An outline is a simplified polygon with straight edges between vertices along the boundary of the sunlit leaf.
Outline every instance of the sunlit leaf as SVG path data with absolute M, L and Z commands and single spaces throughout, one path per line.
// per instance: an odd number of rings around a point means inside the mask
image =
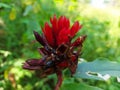
M 67 84 L 64 84 L 61 88 L 60 90 L 104 90 L 97 87 L 91 86 L 81 83 L 71 83 Z
M 8 79 L 8 70 L 5 70 L 4 74 L 4 78 L 7 79 Z
M 33 4 L 36 0 L 22 0 L 22 3 L 26 4 L 24 5 L 29 5 Z
M 14 8 L 12 8 L 10 13 L 9 16 L 10 21 L 11 20 L 15 20 L 16 18 L 16 9 Z
M 4 3 L 0 3 L 0 8 L 11 8 L 9 5 Z
M 39 5 L 36 1 L 36 4 L 35 2 L 33 6 L 33 10 L 36 14 L 37 13 L 40 11 L 40 3 Z
M 11 52 L 2 50 L 0 50 L 0 53 L 4 55 L 4 57 L 6 57 L 11 54 Z
M 32 10 L 32 6 L 30 5 L 29 5 L 25 8 L 25 10 L 23 14 L 24 16 L 28 15 L 31 10 Z
M 120 77 L 120 63 L 114 62 L 109 61 L 104 59 L 98 59 L 92 62 L 83 62 L 78 64 L 78 66 L 75 76 L 76 77 L 87 79 L 91 79 L 102 80 L 107 80 L 111 77 L 110 76 L 116 77 Z

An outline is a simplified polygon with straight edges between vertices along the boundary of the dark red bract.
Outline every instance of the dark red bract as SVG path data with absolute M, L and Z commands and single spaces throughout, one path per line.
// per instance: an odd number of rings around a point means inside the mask
M 81 36 L 77 38 L 77 39 L 72 42 L 72 40 L 75 36 L 77 32 L 81 29 L 82 26 L 80 25 L 78 21 L 75 22 L 71 28 L 70 27 L 70 23 L 69 18 L 68 20 L 65 16 L 61 16 L 58 20 L 55 15 L 54 17 L 50 19 L 50 21 L 51 25 L 50 25 L 47 23 L 45 23 L 44 27 L 42 29 L 43 32 L 42 35 L 39 35 L 35 30 L 34 33 L 36 40 L 44 47 L 38 48 L 38 49 L 40 53 L 42 56 L 42 58 L 38 59 L 30 59 L 25 62 L 23 66 L 24 69 L 33 70 L 34 70 L 38 73 L 40 77 L 43 77 L 51 74 L 56 73 L 58 77 L 58 81 L 56 85 L 55 90 L 59 90 L 59 88 L 62 83 L 62 70 L 65 70 L 63 69 L 68 68 L 71 72 L 71 76 L 75 73 L 77 66 L 78 60 L 78 56 L 79 56 L 81 52 L 82 44 L 84 41 L 86 37 L 87 36 Z

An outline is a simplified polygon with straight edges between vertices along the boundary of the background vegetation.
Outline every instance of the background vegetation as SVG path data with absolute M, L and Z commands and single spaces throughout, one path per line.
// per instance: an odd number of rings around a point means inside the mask
M 120 11 L 119 13 L 120 7 L 120 1 L 118 0 L 112 0 L 113 2 L 109 2 L 109 0 L 105 0 L 107 4 L 107 8 L 96 8 L 91 6 L 90 4 L 90 0 L 0 0 L 0 90 L 53 90 L 54 87 L 56 82 L 56 77 L 54 74 L 49 76 L 46 78 L 37 78 L 34 74 L 34 72 L 29 72 L 31 71 L 24 70 L 21 68 L 22 64 L 26 59 L 31 58 L 40 58 L 40 56 L 38 52 L 37 51 L 37 47 L 41 46 L 37 43 L 33 43 L 35 39 L 33 35 L 33 30 L 35 30 L 41 33 L 41 26 L 43 26 L 46 21 L 49 21 L 49 18 L 55 14 L 56 14 L 58 18 L 59 16 L 64 15 L 68 17 L 71 21 L 71 25 L 72 25 L 74 21 L 78 20 L 83 26 L 81 30 L 78 35 L 81 35 L 86 34 L 87 38 L 84 44 L 83 51 L 83 53 L 81 57 L 87 61 L 92 61 L 97 58 L 102 57 L 106 58 L 112 61 L 117 61 L 119 64 L 120 60 Z M 98 87 L 104 90 L 119 90 L 120 86 L 120 84 L 115 80 L 117 79 L 113 78 L 105 82 L 105 81 L 88 80 L 84 79 L 72 78 L 69 75 L 67 71 L 66 70 L 64 77 L 64 81 L 62 85 L 61 90 L 67 90 L 66 88 L 70 87 L 71 89 L 72 90 L 86 90 L 91 88 L 94 86 L 95 88 L 90 90 L 100 90 L 96 87 Z M 78 87 L 78 89 L 74 89 L 74 87 Z M 114 2 L 114 4 L 110 4 Z

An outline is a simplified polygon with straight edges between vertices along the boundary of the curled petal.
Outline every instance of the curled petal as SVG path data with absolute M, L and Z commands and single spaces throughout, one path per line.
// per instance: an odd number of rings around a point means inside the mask
M 76 21 L 71 28 L 71 36 L 74 37 L 74 36 L 82 26 L 80 25 L 78 21 Z
M 40 70 L 42 68 L 39 66 L 31 66 L 27 63 L 25 62 L 23 66 L 23 69 L 34 70 Z
M 46 48 L 38 48 L 39 53 L 43 56 L 48 54 L 48 52 L 44 49 Z
M 35 31 L 34 30 L 34 35 L 36 39 L 41 45 L 45 46 L 45 42 L 41 36 Z
M 77 39 L 73 42 L 71 46 L 76 47 L 80 45 L 82 45 L 82 44 L 87 36 L 85 35 L 83 36 L 82 36 Z
M 37 70 L 41 69 L 41 66 L 43 66 L 43 60 L 34 59 L 31 59 L 27 60 L 23 65 L 24 70 L 25 69 L 32 70 Z

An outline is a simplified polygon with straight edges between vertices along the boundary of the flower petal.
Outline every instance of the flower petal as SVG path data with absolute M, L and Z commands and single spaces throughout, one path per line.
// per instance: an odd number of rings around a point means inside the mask
M 54 15 L 54 17 L 50 19 L 51 25 L 52 23 L 53 36 L 55 40 L 56 43 L 56 39 L 57 37 L 59 32 L 58 25 L 58 21 L 56 17 L 56 15 Z
M 70 27 L 70 23 L 69 19 L 66 18 L 66 21 L 64 23 L 65 27 L 68 28 Z
M 58 21 L 58 26 L 60 31 L 64 26 L 65 17 L 63 16 L 61 16 Z
M 34 35 L 36 39 L 41 45 L 45 46 L 45 42 L 42 37 L 37 33 L 39 32 L 34 31 Z
M 43 56 L 48 54 L 48 52 L 44 49 L 46 48 L 38 48 L 39 53 Z
M 69 31 L 69 29 L 65 29 L 65 28 L 61 30 L 58 36 L 57 41 L 57 45 L 63 44 L 69 42 L 70 29 Z
M 59 31 L 63 29 L 63 28 L 67 28 L 68 29 L 70 25 L 69 18 L 68 20 L 65 16 L 61 16 L 58 21 L 58 23 Z
M 43 65 L 43 60 L 41 59 L 28 59 L 26 62 L 30 65 L 32 66 Z
M 82 26 L 80 25 L 78 21 L 76 21 L 71 28 L 71 36 L 74 37 L 74 36 Z
M 82 44 L 87 36 L 85 35 L 83 36 L 82 36 L 76 39 L 71 45 L 71 46 L 76 47 L 80 45 L 82 45 Z
M 54 45 L 53 32 L 51 28 L 48 23 L 45 23 L 45 25 L 43 29 L 43 32 L 45 36 L 47 41 L 49 42 L 47 43 L 51 46 L 55 46 Z
M 25 69 L 32 70 L 36 70 L 41 69 L 41 66 L 43 66 L 43 60 L 39 59 L 41 60 L 37 59 L 31 59 L 27 60 L 23 65 L 24 70 Z
M 57 33 L 54 34 L 57 34 L 58 26 L 58 21 L 56 17 L 56 15 L 54 15 L 54 17 L 50 19 L 50 21 L 52 25 L 52 30 Z

